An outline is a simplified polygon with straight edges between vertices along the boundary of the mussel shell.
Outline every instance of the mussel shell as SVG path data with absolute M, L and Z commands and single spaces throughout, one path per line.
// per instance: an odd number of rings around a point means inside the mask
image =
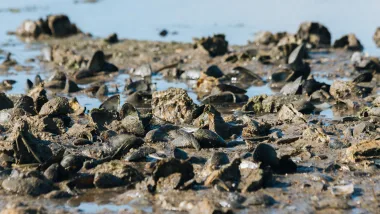
M 353 82 L 357 83 L 366 82 L 371 82 L 373 78 L 373 76 L 372 72 L 365 72 L 361 74 L 360 74 L 356 77 L 353 79 Z
M 156 153 L 156 149 L 155 149 L 151 147 L 141 147 L 136 150 L 129 153 L 125 159 L 127 161 L 131 162 L 138 161 L 142 159 L 145 159 L 149 154 Z
M 65 155 L 60 163 L 60 164 L 67 172 L 72 173 L 78 172 L 82 167 L 85 160 L 86 159 L 82 156 L 76 155 Z
M 120 110 L 120 118 L 122 119 L 126 117 L 127 116 L 139 116 L 139 113 L 133 105 L 127 102 L 123 104 Z
M 95 72 L 99 72 L 102 71 L 103 67 L 105 63 L 105 56 L 103 51 L 97 50 L 93 55 L 88 65 L 88 70 Z
M 116 94 L 118 95 L 115 95 L 110 97 L 102 103 L 99 107 L 100 109 L 104 109 L 110 111 L 118 111 L 120 103 L 120 95 Z
M 212 66 L 209 66 L 205 72 L 205 73 L 207 76 L 211 76 L 217 78 L 222 77 L 224 74 L 219 67 L 215 65 L 210 65 Z
M 262 143 L 260 143 L 256 148 L 253 153 L 253 160 L 257 162 L 261 162 L 263 166 L 266 166 L 277 167 L 279 163 L 279 159 L 277 158 L 277 154 L 274 148 L 268 144 Z
M 113 112 L 103 109 L 97 109 L 95 108 L 90 111 L 90 116 L 93 123 L 97 124 L 98 128 L 103 129 L 105 124 L 109 124 L 114 120 L 118 119 L 118 112 Z
M 197 131 L 193 133 L 194 136 L 197 140 L 202 148 L 213 148 L 226 147 L 227 144 L 226 144 L 225 140 L 216 133 L 210 130 L 206 129 L 198 129 Z

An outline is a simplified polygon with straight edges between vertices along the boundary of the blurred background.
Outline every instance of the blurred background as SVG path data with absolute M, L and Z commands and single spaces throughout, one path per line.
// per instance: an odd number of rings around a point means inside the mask
M 189 1 L 183 0 L 91 0 L 0 0 L 0 18 L 1 22 L 0 33 L 0 42 L 5 42 L 16 37 L 5 36 L 7 31 L 15 30 L 25 19 L 35 19 L 51 14 L 64 13 L 83 30 L 96 36 L 103 37 L 115 32 L 122 38 L 150 40 L 191 42 L 193 37 L 207 36 L 216 33 L 224 33 L 231 44 L 246 44 L 248 40 L 253 40 L 255 33 L 266 30 L 274 32 L 281 31 L 296 32 L 300 23 L 304 21 L 317 21 L 327 26 L 332 34 L 332 41 L 348 33 L 355 33 L 362 43 L 368 54 L 380 56 L 380 49 L 376 48 L 372 38 L 375 31 L 380 24 L 380 0 L 364 0 L 360 1 L 350 0 L 237 0 L 193 0 Z M 159 32 L 164 29 L 168 31 L 167 37 L 160 37 Z

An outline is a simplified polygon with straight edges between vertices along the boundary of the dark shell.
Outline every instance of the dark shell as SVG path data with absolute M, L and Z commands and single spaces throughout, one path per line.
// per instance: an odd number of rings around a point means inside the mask
M 288 64 L 293 68 L 297 68 L 303 64 L 303 59 L 306 59 L 308 56 L 307 50 L 305 45 L 303 44 L 302 44 L 297 47 L 297 48 L 292 51 L 288 59 Z
M 260 143 L 256 148 L 253 153 L 253 160 L 257 162 L 261 162 L 263 166 L 266 166 L 277 167 L 279 163 L 279 159 L 277 158 L 277 154 L 274 148 L 268 144 L 262 143 Z
M 95 108 L 90 111 L 90 115 L 92 122 L 96 124 L 97 125 L 99 129 L 104 129 L 104 125 L 109 124 L 114 120 L 118 119 L 118 114 L 117 112 L 113 112 L 103 109 L 97 109 Z
M 83 69 L 85 70 L 80 70 L 75 73 L 74 75 L 74 79 L 77 80 L 81 80 L 86 78 L 93 77 L 95 75 L 95 71 L 90 71 L 92 70 Z
M 262 78 L 258 75 L 256 74 L 252 71 L 246 68 L 239 66 L 234 68 L 233 67 L 233 71 L 236 76 L 237 76 L 238 80 L 239 81 L 248 82 L 252 82 L 263 83 L 263 82 Z
M 366 82 L 371 82 L 373 78 L 373 73 L 371 72 L 365 72 L 361 74 L 360 74 L 356 77 L 353 79 L 353 82 L 357 83 Z
M 144 144 L 144 142 L 142 138 L 137 137 L 133 135 L 126 134 L 123 134 L 113 137 L 109 140 L 112 147 L 111 155 L 116 158 L 117 157 L 121 157 L 128 153 L 129 152 L 131 148 L 137 148 Z
M 311 79 L 308 79 L 304 82 L 302 87 L 303 93 L 307 93 L 309 95 L 313 94 L 314 92 L 319 90 L 323 88 L 325 91 L 329 91 L 330 86 L 324 83 L 321 83 L 315 80 L 314 78 L 309 78 Z
M 72 173 L 78 172 L 82 167 L 85 160 L 86 159 L 82 156 L 74 155 L 67 155 L 66 157 L 65 155 L 60 163 L 61 165 L 67 172 Z
M 291 82 L 288 83 L 283 86 L 280 92 L 281 94 L 286 95 L 293 95 L 302 94 L 302 78 L 300 77 L 298 77 L 295 81 Z
M 41 77 L 39 76 L 41 75 L 36 75 L 34 81 L 34 85 L 37 86 L 39 86 L 42 82 L 43 84 L 43 81 Z
M 198 129 L 197 131 L 193 133 L 194 136 L 200 144 L 201 148 L 213 148 L 226 147 L 227 144 L 226 143 L 224 140 L 224 139 L 214 132 L 206 129 Z
M 0 110 L 7 109 L 15 107 L 14 106 L 13 102 L 9 99 L 5 93 L 1 92 L 0 93 Z
M 119 42 L 119 41 L 118 37 L 116 33 L 114 33 L 110 34 L 106 39 L 105 37 L 105 42 L 112 44 L 114 44 L 118 42 Z
M 353 34 L 347 34 L 349 35 L 344 35 L 344 36 L 336 40 L 335 41 L 333 45 L 334 48 L 344 48 L 348 50 L 355 51 L 361 51 L 363 50 L 363 46 L 357 37 Z
M 174 148 L 173 150 L 173 154 L 174 158 L 182 160 L 187 160 L 189 157 L 187 153 L 183 150 L 178 148 Z
M 60 180 L 64 175 L 64 170 L 61 165 L 57 164 L 59 163 L 54 163 L 45 170 L 44 175 L 47 179 L 53 182 L 56 182 Z
M 104 109 L 110 111 L 118 111 L 120 103 L 120 95 L 115 95 L 110 97 L 102 103 L 99 107 L 100 109 Z
M 171 136 L 174 140 L 171 141 L 171 145 L 181 148 L 192 147 L 196 149 L 196 150 L 200 150 L 201 147 L 199 143 L 196 139 L 192 134 L 182 130 L 172 130 L 170 134 Z
M 58 71 L 54 73 L 53 76 L 52 75 L 49 79 L 49 83 L 51 81 L 59 81 L 63 82 L 66 81 L 67 77 L 66 79 L 66 74 L 64 72 Z
M 217 86 L 212 89 L 211 94 L 218 94 L 222 92 L 231 92 L 235 94 L 245 94 L 247 91 L 243 89 L 236 86 L 231 85 L 227 84 L 218 84 Z
M 139 104 L 144 103 L 146 103 L 152 100 L 152 94 L 148 92 L 140 91 L 138 91 L 130 95 L 126 98 L 126 102 Z
M 316 47 L 325 46 L 330 46 L 331 42 L 331 35 L 328 29 L 323 25 L 319 23 L 315 22 L 303 22 L 305 23 L 301 23 L 297 33 L 297 36 L 301 39 L 310 43 Z
M 168 142 L 174 138 L 171 137 L 169 132 L 173 130 L 178 130 L 179 128 L 178 126 L 170 125 L 165 125 L 156 129 L 149 131 L 144 138 L 147 143 L 155 143 L 164 142 Z
M 78 146 L 87 145 L 91 145 L 93 142 L 87 139 L 79 138 L 80 139 L 76 139 L 73 141 L 73 145 Z
M 32 98 L 28 96 L 22 96 L 15 104 L 15 108 L 20 108 L 29 113 L 32 115 L 36 115 L 36 112 L 34 108 L 34 102 Z
M 123 104 L 120 110 L 120 113 L 119 114 L 121 119 L 125 118 L 127 116 L 139 116 L 139 112 L 136 109 L 132 104 L 126 102 L 126 103 Z
M 96 72 L 98 72 L 102 71 L 103 67 L 105 63 L 105 56 L 103 51 L 98 50 L 98 51 L 95 52 L 90 61 L 88 65 L 88 70 Z
M 276 173 L 283 174 L 289 173 L 293 173 L 297 172 L 297 166 L 290 158 L 290 156 L 284 156 L 280 158 L 278 167 L 276 168 L 275 169 Z
M 65 84 L 65 88 L 63 90 L 64 93 L 72 93 L 77 92 L 81 90 L 82 90 L 75 82 L 69 79 L 67 79 Z
M 136 81 L 131 82 L 128 84 L 126 84 L 124 89 L 125 93 L 129 94 L 133 94 L 134 92 L 141 91 L 150 91 L 150 84 L 144 80 L 138 80 Z
M 26 81 L 26 88 L 27 90 L 31 90 L 32 89 L 34 85 L 32 81 L 28 79 Z
M 119 70 L 119 68 L 113 64 L 106 62 L 105 63 L 103 67 L 103 71 L 108 72 L 115 72 Z
M 210 65 L 212 66 L 209 66 L 205 72 L 205 73 L 207 76 L 211 76 L 217 78 L 222 77 L 224 74 L 219 67 L 215 65 Z

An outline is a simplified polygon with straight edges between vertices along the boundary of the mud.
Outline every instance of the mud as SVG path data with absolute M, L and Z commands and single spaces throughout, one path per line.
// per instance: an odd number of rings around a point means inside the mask
M 191 43 L 146 41 L 123 39 L 113 35 L 105 39 L 92 37 L 85 33 L 58 39 L 51 35 L 33 40 L 42 49 L 40 55 L 29 60 L 46 71 L 37 78 L 33 72 L 24 82 L 25 97 L 6 92 L 14 86 L 10 80 L 1 82 L 5 92 L 0 95 L 1 140 L 0 145 L 1 205 L 6 213 L 96 212 L 187 213 L 246 213 L 254 212 L 307 213 L 337 212 L 376 213 L 379 208 L 380 185 L 379 164 L 380 157 L 379 132 L 378 81 L 380 69 L 379 59 L 352 50 L 362 50 L 361 44 L 354 35 L 349 35 L 333 42 L 327 28 L 319 23 L 304 23 L 296 33 L 263 34 L 254 42 L 242 46 L 230 45 L 222 34 L 196 39 Z M 1 70 L 6 73 L 18 68 L 25 71 L 29 63 L 19 62 L 3 52 Z

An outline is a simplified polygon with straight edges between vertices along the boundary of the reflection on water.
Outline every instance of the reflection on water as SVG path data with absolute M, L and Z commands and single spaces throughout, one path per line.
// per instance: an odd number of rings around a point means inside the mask
M 321 111 L 319 115 L 325 118 L 334 118 L 334 114 L 332 109 L 330 108 L 328 109 L 324 109 L 326 110 Z
M 121 205 L 107 204 L 101 205 L 94 203 L 82 203 L 77 207 L 76 208 L 86 213 L 95 213 L 100 212 L 104 213 L 113 212 L 125 211 L 129 211 L 134 210 L 128 205 Z

